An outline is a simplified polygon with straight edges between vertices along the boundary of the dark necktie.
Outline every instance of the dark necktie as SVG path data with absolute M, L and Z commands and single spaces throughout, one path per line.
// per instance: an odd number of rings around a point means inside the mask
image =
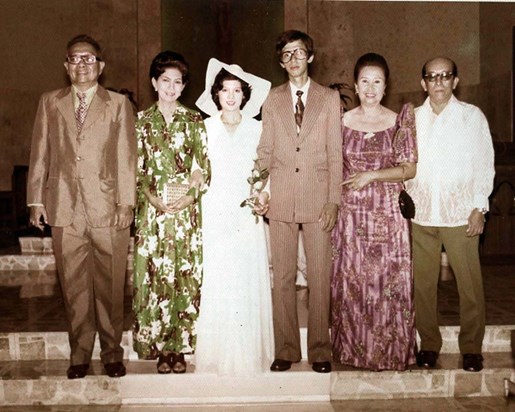
M 296 93 L 297 97 L 298 97 L 297 101 L 295 105 L 295 120 L 299 130 L 301 126 L 303 117 L 304 107 L 301 97 L 303 95 L 303 91 L 298 90 Z
M 79 104 L 77 108 L 75 113 L 77 128 L 80 133 L 81 130 L 87 113 L 86 94 L 81 92 L 77 92 L 77 96 L 79 100 Z

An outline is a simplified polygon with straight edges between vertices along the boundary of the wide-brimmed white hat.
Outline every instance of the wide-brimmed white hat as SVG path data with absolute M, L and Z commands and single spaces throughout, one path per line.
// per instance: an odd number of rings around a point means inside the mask
M 217 74 L 223 69 L 246 82 L 251 86 L 251 95 L 249 100 L 241 111 L 248 116 L 253 117 L 259 114 L 261 106 L 266 98 L 271 87 L 271 82 L 246 72 L 239 66 L 235 64 L 229 65 L 220 61 L 215 58 L 211 58 L 207 67 L 205 89 L 201 96 L 196 100 L 196 106 L 201 110 L 211 116 L 216 115 L 219 111 L 211 96 L 211 89 Z

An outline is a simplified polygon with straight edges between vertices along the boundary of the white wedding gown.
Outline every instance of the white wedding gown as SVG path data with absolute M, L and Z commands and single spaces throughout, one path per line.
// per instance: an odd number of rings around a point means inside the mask
M 202 217 L 204 269 L 199 318 L 197 324 L 197 346 L 195 354 L 196 372 L 222 375 L 247 376 L 268 371 L 273 358 L 274 351 L 270 281 L 264 225 L 261 216 L 257 222 L 249 207 L 240 207 L 241 202 L 249 196 L 250 186 L 247 179 L 251 174 L 262 123 L 244 115 L 234 134 L 228 135 L 219 114 L 205 121 L 208 137 L 208 155 L 211 162 L 212 178 L 208 191 L 202 198 Z

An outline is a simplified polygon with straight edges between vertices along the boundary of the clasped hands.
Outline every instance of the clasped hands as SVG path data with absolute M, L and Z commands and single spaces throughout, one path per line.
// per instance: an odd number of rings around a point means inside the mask
M 185 195 L 181 197 L 175 201 L 169 204 L 165 203 L 164 200 L 158 197 L 150 195 L 147 195 L 150 203 L 159 211 L 163 213 L 167 213 L 172 214 L 179 212 L 194 203 L 195 198 L 190 195 Z
M 144 192 L 148 199 L 151 204 L 158 210 L 163 213 L 168 213 L 173 214 L 179 212 L 194 203 L 195 197 L 191 195 L 187 194 L 181 197 L 172 203 L 168 204 L 162 199 L 158 197 L 152 195 L 148 189 L 144 189 Z M 192 172 L 192 173 L 189 179 L 190 188 L 196 188 L 196 191 L 203 187 L 204 183 L 204 178 L 201 171 L 197 169 Z

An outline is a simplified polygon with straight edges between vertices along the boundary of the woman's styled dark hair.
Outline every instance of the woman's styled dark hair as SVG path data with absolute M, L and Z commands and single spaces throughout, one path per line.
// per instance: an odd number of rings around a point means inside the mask
M 189 66 L 185 59 L 181 54 L 171 51 L 163 51 L 156 55 L 152 61 L 149 72 L 150 79 L 154 79 L 156 80 L 169 68 L 175 68 L 181 73 L 182 77 L 182 81 L 185 85 L 189 79 Z
M 314 43 L 311 37 L 307 34 L 303 32 L 296 30 L 290 30 L 283 32 L 277 40 L 276 45 L 276 52 L 279 58 L 281 57 L 282 50 L 286 44 L 299 40 L 303 42 L 306 48 L 308 54 L 308 58 L 314 54 Z
M 243 96 L 242 102 L 240 108 L 241 110 L 249 100 L 251 95 L 251 87 L 248 83 L 236 76 L 232 74 L 223 68 L 222 68 L 216 76 L 213 84 L 211 88 L 211 95 L 214 102 L 218 109 L 221 110 L 221 106 L 219 101 L 218 92 L 223 89 L 223 82 L 229 80 L 235 80 L 240 82 L 242 88 Z
M 366 53 L 359 58 L 356 63 L 354 70 L 354 80 L 357 82 L 359 74 L 363 68 L 368 66 L 372 66 L 380 68 L 383 72 L 385 77 L 385 81 L 387 81 L 389 77 L 389 69 L 386 61 L 384 57 L 378 54 L 374 53 Z

